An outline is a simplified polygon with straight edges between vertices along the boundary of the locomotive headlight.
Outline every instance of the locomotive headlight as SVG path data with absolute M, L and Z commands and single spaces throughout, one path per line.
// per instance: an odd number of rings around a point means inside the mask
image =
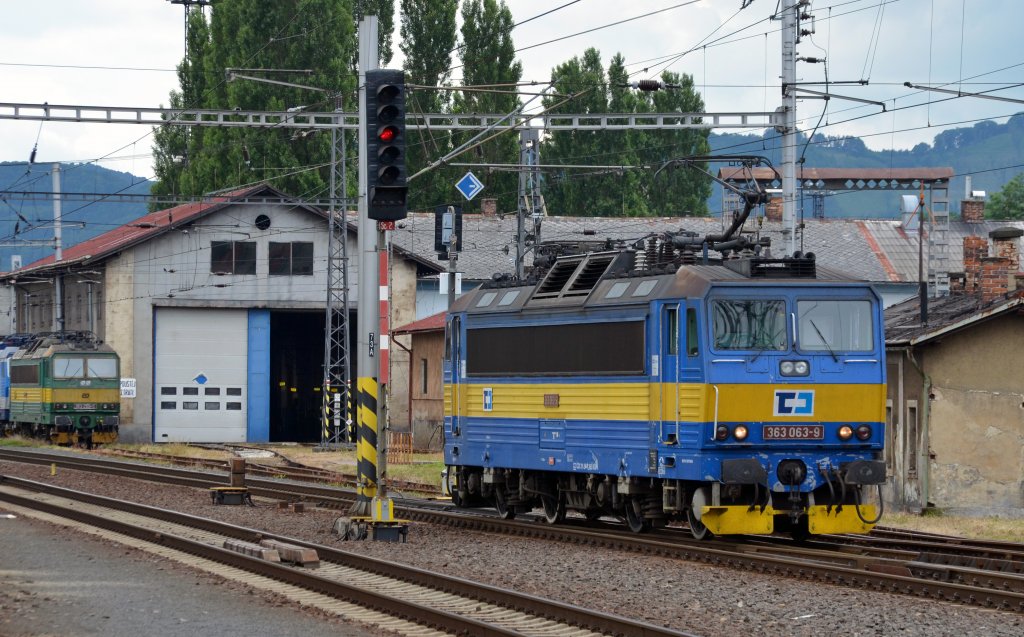
M 809 365 L 808 361 L 798 360 L 796 361 L 781 361 L 779 369 L 781 376 L 807 376 L 809 373 Z
M 733 431 L 734 438 L 738 441 L 741 441 L 746 439 L 749 433 L 748 428 L 744 425 L 741 424 L 736 426 Z
M 729 435 L 729 428 L 725 425 L 719 425 L 716 429 L 715 436 L 715 440 L 726 440 Z
M 872 430 L 870 426 L 866 424 L 862 424 L 856 428 L 856 435 L 859 440 L 864 441 L 868 440 L 872 434 Z
M 837 434 L 840 439 L 844 441 L 850 440 L 853 435 L 853 430 L 851 426 L 847 425 L 842 425 L 838 430 Z

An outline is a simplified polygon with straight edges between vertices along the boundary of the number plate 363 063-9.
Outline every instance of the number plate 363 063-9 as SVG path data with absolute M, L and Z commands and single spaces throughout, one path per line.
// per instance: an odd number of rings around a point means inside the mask
M 820 425 L 765 425 L 763 428 L 763 440 L 820 440 L 824 438 L 824 427 Z

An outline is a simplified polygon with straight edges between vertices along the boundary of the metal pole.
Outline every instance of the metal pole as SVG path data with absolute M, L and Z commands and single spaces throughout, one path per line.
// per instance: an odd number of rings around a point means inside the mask
M 352 511 L 356 515 L 368 515 L 377 490 L 378 375 L 376 354 L 379 322 L 378 234 L 375 221 L 368 217 L 367 194 L 368 183 L 367 166 L 366 96 L 366 71 L 378 68 L 378 24 L 376 16 L 365 16 L 359 23 L 359 68 L 358 73 L 360 125 L 359 142 L 358 222 L 359 268 L 357 336 L 358 353 L 357 408 L 357 459 L 358 477 L 357 498 Z
M 61 191 L 60 164 L 54 162 L 52 170 L 54 225 L 55 264 L 62 262 Z M 63 297 L 63 274 L 57 273 L 55 279 L 55 310 L 52 325 L 54 331 L 62 332 L 64 328 Z
M 796 154 L 796 94 L 795 90 L 796 74 L 795 66 L 796 62 L 797 20 L 800 0 L 782 0 L 783 6 L 781 11 L 782 23 L 782 105 L 783 117 L 782 146 L 783 231 L 787 256 L 792 255 L 796 249 L 795 235 L 796 225 L 796 189 L 795 176 Z
M 456 289 L 455 280 L 457 269 L 458 250 L 457 248 L 458 236 L 454 229 L 458 226 L 455 220 L 455 210 L 454 206 L 448 206 L 448 212 L 452 217 L 452 232 L 448 244 L 448 273 L 447 308 L 449 313 L 454 303 Z M 522 217 L 520 217 L 520 223 L 522 223 Z

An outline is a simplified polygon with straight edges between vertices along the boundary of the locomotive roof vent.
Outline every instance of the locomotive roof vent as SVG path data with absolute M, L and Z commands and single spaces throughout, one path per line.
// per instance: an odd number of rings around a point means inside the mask
M 558 258 L 539 285 L 532 298 L 584 297 L 590 294 L 601 279 L 611 270 L 617 261 L 623 261 L 623 255 L 632 260 L 632 254 L 628 252 L 614 251 Z
M 816 278 L 816 258 L 814 253 L 810 252 L 804 254 L 798 251 L 793 256 L 780 259 L 756 257 L 752 257 L 725 261 L 723 265 L 728 268 L 750 278 Z

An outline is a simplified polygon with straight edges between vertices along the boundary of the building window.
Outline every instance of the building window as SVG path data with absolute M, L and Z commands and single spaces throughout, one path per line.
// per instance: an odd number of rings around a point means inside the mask
M 225 404 L 227 410 L 233 410 L 240 411 L 243 405 L 239 402 L 229 402 Z
M 176 409 L 176 402 L 172 401 L 161 401 L 161 409 L 166 410 L 171 410 Z
M 421 358 L 420 361 L 421 392 L 425 396 L 428 392 L 428 362 L 426 358 Z
M 269 275 L 282 275 L 305 276 L 313 274 L 313 242 L 299 242 L 285 243 L 269 242 Z
M 227 274 L 252 275 L 256 273 L 256 242 L 227 241 L 211 241 L 211 272 Z
M 199 387 L 182 387 L 182 395 L 199 395 Z

